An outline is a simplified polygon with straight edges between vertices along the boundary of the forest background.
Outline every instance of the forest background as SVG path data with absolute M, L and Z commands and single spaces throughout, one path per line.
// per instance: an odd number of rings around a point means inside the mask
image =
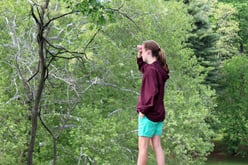
M 136 60 L 136 45 L 145 40 L 152 39 L 158 42 L 165 51 L 170 71 L 170 78 L 166 85 L 165 103 L 167 113 L 162 141 L 168 163 L 177 165 L 204 164 L 209 154 L 213 153 L 215 144 L 218 140 L 226 146 L 229 154 L 247 156 L 248 130 L 248 2 L 244 0 L 108 0 L 60 0 L 56 1 L 42 0 L 2 0 L 0 4 L 1 19 L 0 44 L 0 126 L 0 164 L 10 165 L 15 164 L 59 164 L 135 164 L 137 156 L 137 115 L 135 109 L 141 83 L 141 74 L 137 71 Z M 155 162 L 154 156 L 149 151 L 149 162 Z

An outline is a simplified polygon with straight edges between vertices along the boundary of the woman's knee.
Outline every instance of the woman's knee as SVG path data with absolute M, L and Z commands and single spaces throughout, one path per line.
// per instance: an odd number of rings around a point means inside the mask
M 161 143 L 160 137 L 159 136 L 155 136 L 151 138 L 151 142 L 152 146 L 154 149 L 158 148 L 162 148 Z

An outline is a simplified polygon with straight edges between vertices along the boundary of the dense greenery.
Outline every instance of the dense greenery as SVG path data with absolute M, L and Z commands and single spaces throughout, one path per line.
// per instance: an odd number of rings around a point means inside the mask
M 221 70 L 221 78 L 220 85 L 223 87 L 222 91 L 219 91 L 219 109 L 218 114 L 221 121 L 221 125 L 224 133 L 224 138 L 230 152 L 237 154 L 247 155 L 243 152 L 242 148 L 247 147 L 247 143 L 248 127 L 247 123 L 248 117 L 247 106 L 248 108 L 248 91 L 247 87 L 248 75 L 247 68 L 248 70 L 248 61 L 246 57 L 242 56 L 236 56 L 226 62 Z
M 229 150 L 232 154 L 237 155 L 247 156 L 247 95 L 246 91 L 247 83 L 247 68 L 247 43 L 248 45 L 247 36 L 247 20 L 248 16 L 247 7 L 248 3 L 244 0 L 219 0 L 226 3 L 221 3 L 219 4 L 225 8 L 225 16 L 233 21 L 229 21 L 230 24 L 225 23 L 225 29 L 230 29 L 224 33 L 229 33 L 228 37 L 223 38 L 222 41 L 227 40 L 222 45 L 225 45 L 225 48 L 222 46 L 222 51 L 221 55 L 222 59 L 221 62 L 222 64 L 219 73 L 219 79 L 218 81 L 219 87 L 217 91 L 218 97 L 218 106 L 216 109 L 217 115 L 222 123 L 220 123 L 221 127 L 220 132 L 222 132 L 222 136 L 224 137 L 224 141 Z M 233 12 L 232 17 L 229 13 L 230 13 Z M 223 27 L 220 29 L 224 29 Z M 223 34 L 223 32 L 219 33 Z
M 0 22 L 1 31 L 0 48 L 0 119 L 2 120 L 0 130 L 1 144 L 0 153 L 0 164 L 71 164 L 135 164 L 137 156 L 137 116 L 135 108 L 141 82 L 141 74 L 137 71 L 136 60 L 136 45 L 147 39 L 155 39 L 166 52 L 167 59 L 170 70 L 170 78 L 166 85 L 165 103 L 167 113 L 162 141 L 168 164 L 203 164 L 209 154 L 213 151 L 214 145 L 211 140 L 218 135 L 222 135 L 233 153 L 241 153 L 240 149 L 247 144 L 247 82 L 247 48 L 246 25 L 247 2 L 204 0 L 159 1 L 155 0 L 145 1 L 138 0 L 86 1 L 72 1 L 68 0 L 50 1 L 23 1 L 11 0 L 0 2 L 1 17 Z M 149 164 L 154 164 L 156 158 L 149 151 Z
M 193 27 L 192 31 L 188 34 L 188 41 L 187 39 L 188 47 L 191 48 L 194 52 L 194 53 L 198 60 L 201 65 L 208 69 L 206 80 L 206 82 L 212 86 L 216 85 L 214 72 L 218 66 L 216 65 L 219 65 L 215 62 L 216 60 L 216 55 L 218 51 L 218 49 L 216 49 L 216 43 L 218 39 L 218 34 L 214 31 L 213 27 L 214 25 L 212 21 L 211 23 L 211 18 L 212 18 L 215 10 L 214 7 L 217 3 L 216 0 L 204 1 L 194 0 L 190 0 L 192 1 L 184 1 L 185 3 L 188 7 L 188 13 L 193 16 Z
M 247 20 L 248 22 L 248 16 L 247 9 L 248 5 L 246 0 L 219 0 L 220 2 L 224 2 L 230 4 L 232 4 L 238 11 L 237 15 L 237 19 L 239 23 L 240 27 L 239 35 L 241 39 L 241 41 L 239 43 L 239 49 L 240 53 L 244 53 L 247 54 L 248 50 L 248 34 L 247 30 L 248 26 Z

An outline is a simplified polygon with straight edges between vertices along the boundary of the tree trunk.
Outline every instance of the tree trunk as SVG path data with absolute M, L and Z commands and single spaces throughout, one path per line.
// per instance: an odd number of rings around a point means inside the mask
M 45 9 L 48 7 L 49 0 L 47 0 L 45 5 L 43 6 L 41 6 L 41 8 L 39 12 L 39 17 L 36 17 L 32 7 L 32 15 L 36 22 L 38 27 L 37 34 L 38 51 L 39 59 L 39 69 L 40 75 L 38 88 L 35 91 L 35 97 L 33 106 L 31 114 L 31 120 L 32 124 L 31 128 L 30 139 L 28 150 L 28 158 L 27 163 L 28 165 L 32 165 L 33 163 L 33 154 L 35 143 L 37 127 L 38 123 L 38 119 L 40 104 L 41 98 L 45 83 L 46 79 L 46 73 L 47 71 L 45 57 L 44 49 L 45 47 L 45 41 L 43 36 L 44 34 L 45 29 L 44 22 Z
M 32 161 L 33 153 L 35 142 L 37 128 L 38 114 L 40 103 L 41 97 L 44 87 L 46 78 L 45 77 L 46 69 L 45 64 L 44 55 L 43 51 L 44 41 L 41 40 L 40 44 L 39 42 L 39 49 L 40 67 L 40 73 L 41 71 L 40 77 L 39 84 L 36 94 L 35 92 L 35 97 L 34 104 L 31 115 L 32 128 L 31 131 L 29 147 L 28 152 L 28 165 L 32 165 Z
M 57 157 L 57 141 L 58 139 L 57 138 L 53 138 L 53 165 L 56 165 Z

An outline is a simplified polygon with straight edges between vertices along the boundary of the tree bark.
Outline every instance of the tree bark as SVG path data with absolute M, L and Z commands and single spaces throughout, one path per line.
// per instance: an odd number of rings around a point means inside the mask
M 39 59 L 39 70 L 40 74 L 39 83 L 38 87 L 35 92 L 35 96 L 34 103 L 31 114 L 31 125 L 30 142 L 29 142 L 27 163 L 28 165 L 32 165 L 33 163 L 33 154 L 35 143 L 37 129 L 38 121 L 38 117 L 40 104 L 41 98 L 45 83 L 46 79 L 46 72 L 47 72 L 45 56 L 44 50 L 45 46 L 45 41 L 43 36 L 44 34 L 45 29 L 44 22 L 45 9 L 48 7 L 49 0 L 47 0 L 45 5 L 43 6 L 39 6 L 41 7 L 40 10 L 38 8 L 39 17 L 36 17 L 32 6 L 32 15 L 36 22 L 38 27 L 37 34 L 38 51 Z
M 57 138 L 53 138 L 53 165 L 56 165 L 57 159 Z

